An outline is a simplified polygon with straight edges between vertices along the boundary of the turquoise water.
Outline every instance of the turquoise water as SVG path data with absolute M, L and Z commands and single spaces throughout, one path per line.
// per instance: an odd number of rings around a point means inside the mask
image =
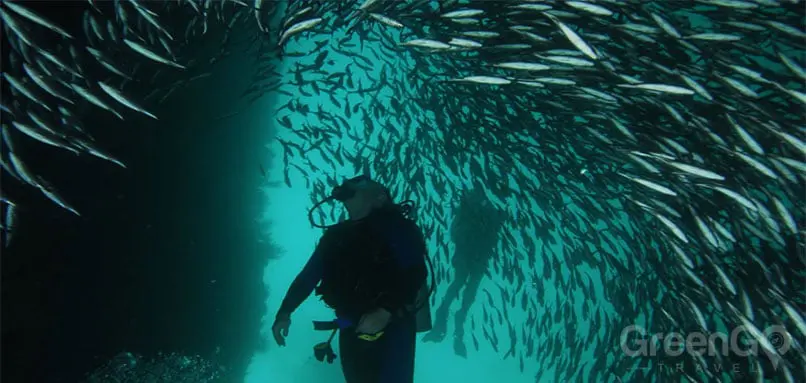
M 770 326 L 782 323 L 803 333 L 795 315 L 782 313 L 784 300 L 771 293 L 771 288 L 798 295 L 798 285 L 784 279 L 803 275 L 802 258 L 791 254 L 802 234 L 797 229 L 781 230 L 779 217 L 771 218 L 715 192 L 712 184 L 671 169 L 657 155 L 650 161 L 664 170 L 655 174 L 629 160 L 627 153 L 660 151 L 729 175 L 724 185 L 770 209 L 774 194 L 800 223 L 804 212 L 797 208 L 803 180 L 780 164 L 783 177 L 771 177 L 738 157 L 750 142 L 726 122 L 724 115 L 742 116 L 748 127 L 755 111 L 709 112 L 699 95 L 681 98 L 623 92 L 618 84 L 601 84 L 626 101 L 611 111 L 584 71 L 568 75 L 586 85 L 529 92 L 518 85 L 511 88 L 443 81 L 464 75 L 503 72 L 488 67 L 499 61 L 500 47 L 491 47 L 474 56 L 443 52 L 438 61 L 424 58 L 437 53 L 397 46 L 405 41 L 445 26 L 430 26 L 418 36 L 406 35 L 375 22 L 363 22 L 364 38 L 328 24 L 288 39 L 280 59 L 257 32 L 252 12 L 244 9 L 233 33 L 232 56 L 214 71 L 214 85 L 190 90 L 197 96 L 215 95 L 240 115 L 212 121 L 213 111 L 175 108 L 159 124 L 176 125 L 190 136 L 206 134 L 205 148 L 181 149 L 194 158 L 168 161 L 210 161 L 210 173 L 231 170 L 226 181 L 209 177 L 227 201 L 216 206 L 216 214 L 259 195 L 260 209 L 236 220 L 259 227 L 258 242 L 272 254 L 262 268 L 266 299 L 259 348 L 251 358 L 244 380 L 248 382 L 341 382 L 340 366 L 317 363 L 311 349 L 329 334 L 312 330 L 311 321 L 331 319 L 333 313 L 312 296 L 294 314 L 287 348 L 277 348 L 268 330 L 287 288 L 310 255 L 322 231 L 308 223 L 308 209 L 336 183 L 364 172 L 389 186 L 397 200 L 415 199 L 420 225 L 428 230 L 427 242 L 437 281 L 431 310 L 440 306 L 455 275 L 450 262 L 457 250 L 450 230 L 459 194 L 482 183 L 490 203 L 509 214 L 495 249 L 499 261 L 490 263 L 463 328 L 467 359 L 454 354 L 455 322 L 449 317 L 446 339 L 439 343 L 418 342 L 416 381 L 517 382 L 681 381 L 704 365 L 716 376 L 736 365 L 735 380 L 755 376 L 764 358 L 727 356 L 700 363 L 692 356 L 629 357 L 620 346 L 630 325 L 654 331 L 727 331 L 747 315 L 762 330 L 792 337 Z M 804 166 L 767 126 L 750 128 L 767 150 L 756 157 L 789 159 Z M 611 55 L 600 63 L 612 65 L 636 58 L 632 52 L 599 36 L 594 45 Z M 239 99 L 240 88 L 279 81 L 283 84 L 251 104 Z M 746 105 L 737 92 L 705 75 L 702 81 L 727 104 Z M 693 33 L 712 29 L 708 16 L 675 14 L 676 22 Z M 313 215 L 320 223 L 332 223 L 345 215 L 340 206 L 327 204 Z M 644 81 L 669 81 L 653 71 L 664 66 L 643 64 L 632 74 Z M 631 142 L 614 131 L 609 120 L 618 117 L 642 139 Z M 636 185 L 634 177 L 647 177 L 679 191 L 657 194 L 659 186 Z M 247 78 L 264 65 L 275 65 L 280 78 Z M 725 225 L 740 239 L 714 238 L 708 226 Z M 171 233 L 203 231 L 202 221 L 186 225 L 174 222 Z M 804 354 L 796 341 L 795 351 L 785 356 L 796 372 Z M 163 175 L 177 183 L 202 179 L 208 174 Z M 778 64 L 763 73 L 782 82 L 790 78 Z M 179 206 L 168 206 L 184 212 L 198 210 L 199 201 L 189 197 Z M 204 58 L 214 55 L 218 47 L 210 44 L 192 54 Z M 699 123 L 680 128 L 674 110 Z M 238 143 L 226 129 L 237 129 L 253 142 Z M 773 110 L 790 104 L 777 96 L 765 105 Z M 284 17 L 281 6 L 269 29 L 277 32 Z M 780 119 L 797 136 L 799 119 Z M 320 72 L 310 66 L 323 52 L 327 52 Z M 330 76 L 344 74 L 347 86 L 335 86 Z M 255 162 L 266 169 L 265 177 L 251 172 Z M 730 144 L 714 145 L 709 140 L 722 135 Z M 623 25 L 606 28 L 599 26 L 616 37 Z M 465 302 L 455 301 L 449 312 L 453 316 Z M 763 65 L 748 59 L 740 62 L 756 69 Z M 667 222 L 657 218 L 661 213 L 678 218 Z M 313 50 L 324 39 L 331 41 L 321 50 Z M 802 295 L 790 299 L 799 310 Z M 358 162 L 344 159 L 345 152 L 358 157 Z M 696 72 L 698 63 L 680 69 Z M 233 257 L 247 256 L 229 247 Z M 154 109 L 173 109 L 169 102 Z M 588 37 L 594 33 L 576 25 Z M 565 75 L 569 68 L 552 68 Z

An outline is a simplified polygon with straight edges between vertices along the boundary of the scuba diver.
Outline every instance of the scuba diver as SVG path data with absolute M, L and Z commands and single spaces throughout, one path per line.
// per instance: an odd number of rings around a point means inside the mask
M 330 197 L 316 204 L 309 212 L 309 218 L 314 226 L 326 229 L 309 260 L 290 286 L 276 316 L 272 332 L 277 343 L 284 347 L 291 321 L 291 314 L 314 291 L 327 305 L 335 310 L 336 320 L 313 323 L 316 330 L 332 330 L 329 341 L 314 346 L 315 358 L 332 363 L 336 356 L 329 344 L 338 331 L 343 373 L 347 383 L 413 383 L 416 333 L 430 330 L 430 312 L 428 297 L 426 244 L 422 232 L 410 217 L 414 203 L 395 204 L 387 188 L 363 175 L 349 180 L 334 189 Z M 346 208 L 350 219 L 331 226 L 321 226 L 313 222 L 312 211 L 322 204 L 334 200 L 341 201 Z
M 453 301 L 457 299 L 461 288 L 465 287 L 460 309 L 456 313 L 455 319 L 454 352 L 461 357 L 466 357 L 467 353 L 464 341 L 464 324 L 469 310 L 476 296 L 479 285 L 486 272 L 489 262 L 495 255 L 495 247 L 498 241 L 499 232 L 507 217 L 506 213 L 491 204 L 482 187 L 466 190 L 461 197 L 451 227 L 451 237 L 455 244 L 455 251 L 452 261 L 455 273 L 455 278 L 449 287 L 443 300 L 436 312 L 434 327 L 422 340 L 426 342 L 441 342 L 445 338 L 447 330 L 448 311 Z

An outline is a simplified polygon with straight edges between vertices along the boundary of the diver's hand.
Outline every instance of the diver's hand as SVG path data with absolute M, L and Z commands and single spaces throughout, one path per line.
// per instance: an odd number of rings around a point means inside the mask
M 278 313 L 275 320 L 274 324 L 272 326 L 272 332 L 276 342 L 280 346 L 285 346 L 285 339 L 288 335 L 289 328 L 291 323 L 290 314 L 284 313 Z
M 356 331 L 357 333 L 370 334 L 375 334 L 383 330 L 388 324 L 391 319 L 392 315 L 390 312 L 382 308 L 378 308 L 368 313 L 363 315 L 358 324 Z

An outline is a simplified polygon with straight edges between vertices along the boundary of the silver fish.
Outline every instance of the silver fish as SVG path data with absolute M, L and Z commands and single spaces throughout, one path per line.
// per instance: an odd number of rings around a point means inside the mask
M 122 116 L 116 111 L 93 94 L 87 89 L 79 85 L 75 84 L 70 84 L 70 85 L 76 93 L 86 100 L 95 105 L 112 113 L 120 119 L 124 120 Z
M 423 48 L 436 49 L 450 49 L 451 47 L 450 45 L 445 43 L 433 40 L 427 39 L 412 39 L 399 44 L 405 46 L 410 46 Z
M 47 110 L 52 112 L 52 109 L 45 103 L 38 98 L 21 82 L 9 74 L 4 72 L 3 76 L 13 89 L 14 89 L 35 103 L 38 104 Z
M 123 105 L 131 109 L 141 113 L 154 119 L 158 119 L 157 117 L 121 94 L 118 90 L 102 82 L 98 82 L 99 87 L 106 93 L 114 99 Z
M 536 56 L 545 60 L 573 66 L 585 67 L 594 66 L 594 63 L 588 60 L 573 57 L 565 56 L 545 56 L 534 54 Z
M 57 98 L 70 104 L 74 104 L 75 103 L 66 96 L 59 92 L 49 85 L 44 80 L 45 76 L 42 75 L 35 70 L 26 63 L 23 63 L 23 68 L 26 73 L 31 80 L 48 93 Z
M 555 17 L 550 17 L 551 20 L 560 28 L 562 32 L 569 40 L 573 45 L 588 57 L 594 60 L 599 58 L 597 54 L 593 50 L 578 34 L 564 23 Z
M 677 196 L 677 193 L 669 188 L 651 181 L 645 180 L 637 177 L 633 177 L 619 172 L 620 175 L 657 192 L 671 196 Z
M 741 40 L 741 36 L 719 33 L 701 33 L 683 37 L 686 39 L 694 40 L 717 41 L 728 42 L 737 41 Z
M 498 85 L 504 85 L 511 84 L 511 80 L 498 77 L 488 76 L 469 76 L 462 78 L 449 80 L 449 81 L 472 82 L 481 84 Z
M 463 18 L 472 17 L 480 15 L 484 13 L 484 11 L 476 9 L 462 9 L 464 10 L 459 10 L 446 13 L 440 16 L 446 18 Z
M 523 62 L 502 62 L 504 63 L 495 64 L 495 66 L 501 68 L 518 70 L 531 71 L 542 71 L 552 68 L 546 65 L 533 63 Z
M 609 16 L 613 15 L 613 12 L 606 8 L 595 4 L 581 1 L 565 1 L 565 4 L 577 9 L 596 15 L 601 16 Z
M 375 13 L 370 13 L 370 17 L 386 25 L 396 28 L 403 28 L 404 26 L 403 24 L 393 19 L 383 15 Z
M 144 46 L 136 42 L 124 38 L 123 42 L 133 50 L 138 53 L 156 62 L 162 63 L 180 69 L 186 69 L 185 67 L 168 59 L 163 57 L 148 49 Z
M 451 38 L 451 40 L 447 43 L 450 45 L 467 48 L 476 48 L 481 47 L 484 45 L 478 42 L 466 39 L 456 38 Z
M 126 165 L 121 161 L 115 158 L 109 154 L 98 148 L 95 145 L 92 141 L 86 140 L 82 138 L 76 138 L 75 143 L 79 146 L 84 149 L 90 154 L 97 157 L 111 162 L 123 168 L 126 168 Z
M 38 187 L 37 177 L 30 172 L 27 167 L 21 159 L 17 156 L 15 152 L 10 152 L 9 155 L 12 164 L 16 172 L 20 177 L 24 181 L 29 185 Z
M 19 131 L 32 138 L 40 142 L 56 147 L 62 148 L 70 151 L 78 155 L 78 151 L 64 143 L 56 137 L 38 131 L 34 129 L 27 125 L 20 123 L 14 120 L 11 124 Z
M 6 1 L 2 4 L 21 16 L 52 31 L 57 33 L 64 37 L 69 39 L 73 39 L 73 37 L 63 29 L 59 27 L 19 4 L 10 1 Z
M 28 36 L 26 31 L 18 24 L 14 17 L 6 12 L 0 7 L 0 19 L 2 19 L 5 25 L 9 27 L 14 34 L 24 43 L 29 46 L 36 48 L 36 46 Z
M 719 181 L 725 180 L 725 177 L 721 175 L 711 171 L 694 166 L 678 162 L 673 161 L 669 161 L 667 164 L 680 170 L 688 174 L 703 178 Z
M 683 95 L 693 95 L 695 92 L 689 89 L 677 86 L 672 85 L 660 84 L 621 84 L 617 86 L 627 88 L 641 89 L 665 93 Z
M 46 181 L 40 177 L 38 177 L 38 186 L 40 191 L 51 200 L 60 206 L 78 216 L 81 214 L 74 208 L 65 202 L 63 198 L 57 194 L 54 188 Z
M 282 46 L 283 44 L 289 37 L 302 32 L 310 29 L 321 23 L 324 20 L 321 18 L 314 18 L 300 22 L 293 25 L 283 32 L 277 46 Z
M 680 240 L 685 243 L 689 243 L 688 237 L 685 234 L 679 227 L 670 220 L 664 216 L 660 214 L 655 213 L 654 216 L 659 220 Z

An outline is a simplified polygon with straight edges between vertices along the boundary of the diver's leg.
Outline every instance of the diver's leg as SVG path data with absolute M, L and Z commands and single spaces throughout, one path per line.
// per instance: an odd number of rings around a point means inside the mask
M 379 374 L 377 378 L 373 383 L 413 383 L 416 342 L 416 322 L 414 317 L 402 319 L 389 325 L 385 331 L 377 354 L 381 356 L 379 367 Z
M 475 272 L 469 275 L 467 284 L 463 293 L 461 305 L 460 309 L 456 312 L 455 321 L 454 352 L 458 355 L 466 358 L 466 348 L 464 342 L 464 326 L 469 310 L 473 303 L 477 294 L 478 288 L 483 277 L 483 271 L 479 272 Z
M 348 339 L 349 336 L 356 337 L 351 333 L 353 332 L 346 329 L 342 329 L 339 334 L 339 353 L 338 357 L 340 360 L 345 381 L 349 383 L 358 382 L 359 377 L 358 374 L 359 363 L 357 361 L 358 357 L 355 343 L 352 339 Z
M 341 361 L 342 368 L 346 383 L 375 383 L 375 377 L 377 374 L 378 366 L 380 359 L 377 355 L 369 346 L 366 341 L 359 339 L 357 334 L 351 329 L 341 329 L 339 336 L 339 357 Z
M 467 280 L 468 275 L 464 269 L 456 269 L 456 273 L 455 278 L 449 287 L 443 300 L 436 311 L 433 322 L 433 328 L 429 333 L 424 336 L 423 341 L 429 342 L 440 342 L 444 339 L 447 327 L 448 313 L 451 304 L 458 296 L 460 290 Z

